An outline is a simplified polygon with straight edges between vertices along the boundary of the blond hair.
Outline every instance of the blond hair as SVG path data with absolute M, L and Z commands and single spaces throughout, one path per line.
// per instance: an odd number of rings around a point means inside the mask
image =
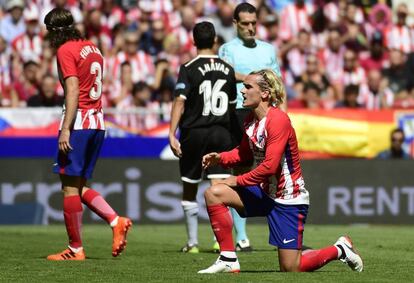
M 285 88 L 281 77 L 276 74 L 273 70 L 269 69 L 261 69 L 263 70 L 255 71 L 251 72 L 250 75 L 258 75 L 257 83 L 261 91 L 269 91 L 269 104 L 273 105 L 278 106 L 283 103 L 283 99 L 285 96 Z

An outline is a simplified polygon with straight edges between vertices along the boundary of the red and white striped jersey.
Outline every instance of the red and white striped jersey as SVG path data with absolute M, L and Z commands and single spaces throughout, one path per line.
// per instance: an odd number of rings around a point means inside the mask
M 413 43 L 413 38 L 414 34 L 413 34 L 411 29 L 407 26 L 392 25 L 392 26 L 386 29 L 385 32 L 385 46 L 386 46 L 390 49 L 396 49 L 400 50 L 405 53 L 409 53 L 412 51 Z
M 340 18 L 338 5 L 334 2 L 330 2 L 326 4 L 325 4 L 323 8 L 323 12 L 326 18 L 327 17 L 331 23 L 338 23 Z
M 2 53 L 0 53 L 0 92 L 2 95 L 0 103 L 0 106 L 9 106 L 11 101 L 8 97 L 5 97 L 5 95 L 10 89 L 12 84 L 11 77 L 11 64 L 10 66 L 11 59 L 11 55 L 7 50 Z
M 13 50 L 17 54 L 18 54 L 22 62 L 32 61 L 39 62 L 41 61 L 42 51 L 43 53 L 42 46 L 43 40 L 42 36 L 38 35 L 31 37 L 25 32 L 14 39 L 11 45 Z
M 183 51 L 195 53 L 195 48 L 193 42 L 192 31 L 189 31 L 184 28 L 185 27 L 180 26 L 179 27 L 173 30 L 172 33 L 176 35 L 179 40 L 181 46 Z
M 112 69 L 111 74 L 112 72 L 112 77 L 116 79 L 120 79 L 121 64 L 127 61 L 131 64 L 132 72 L 132 79 L 134 83 L 141 81 L 145 81 L 149 84 L 152 84 L 155 74 L 155 68 L 154 64 L 150 55 L 139 49 L 134 55 L 130 55 L 122 51 L 117 54 L 113 62 Z
M 362 67 L 358 67 L 352 71 L 347 71 L 343 70 L 340 83 L 344 86 L 352 84 L 359 85 L 366 83 L 366 74 L 363 68 Z
M 115 6 L 111 11 L 111 13 L 107 15 L 104 13 L 102 13 L 101 20 L 101 27 L 104 31 L 109 32 L 110 35 L 112 30 L 116 24 L 120 23 L 124 24 L 126 20 L 126 18 L 125 14 L 121 8 Z
M 324 66 L 325 72 L 329 80 L 335 81 L 339 81 L 342 74 L 343 67 L 344 63 L 343 58 L 346 48 L 342 46 L 337 53 L 328 48 L 323 49 L 319 51 L 318 57 Z
M 168 13 L 172 12 L 173 8 L 171 1 L 172 0 L 152 0 L 154 11 L 155 12 L 159 14 Z
M 394 100 L 394 93 L 388 88 L 386 88 L 382 91 L 376 94 L 373 93 L 369 88 L 367 84 L 363 84 L 362 86 L 361 84 L 360 91 L 358 97 L 358 103 L 359 103 L 364 106 L 367 110 L 377 110 L 385 108 L 390 108 L 393 106 Z
M 164 14 L 164 17 L 166 28 L 169 32 L 170 31 L 177 29 L 180 25 L 181 26 L 182 21 L 181 16 L 179 11 L 172 11 L 172 12 Z
M 280 17 L 281 22 L 279 36 L 284 40 L 289 40 L 298 34 L 301 29 L 303 29 L 310 31 L 311 23 L 309 17 L 313 14 L 314 10 L 314 6 L 310 3 L 306 3 L 304 7 L 300 8 L 294 4 L 287 5 L 282 11 Z
M 242 186 L 247 186 L 258 185 L 272 198 L 278 203 L 287 204 L 309 204 L 309 194 L 305 187 L 305 185 L 301 170 L 297 139 L 289 118 L 286 113 L 277 108 L 271 107 L 264 118 L 259 121 L 252 114 L 245 120 L 245 133 L 240 145 L 231 151 L 220 153 L 220 164 L 227 167 L 250 160 L 254 160 L 254 169 L 244 174 L 237 176 L 237 185 Z
M 60 46 L 57 52 L 57 56 L 59 76 L 63 86 L 65 79 L 69 77 L 77 77 L 79 81 L 79 88 L 78 109 L 73 128 L 74 130 L 89 129 L 105 129 L 103 116 L 101 99 L 102 91 L 103 57 L 100 51 L 91 41 L 83 40 L 77 41 L 69 41 Z M 65 115 L 65 109 L 62 114 Z
M 301 75 L 306 69 L 306 62 L 307 54 L 301 52 L 298 48 L 294 48 L 288 52 L 286 56 L 289 64 L 289 69 L 295 78 Z

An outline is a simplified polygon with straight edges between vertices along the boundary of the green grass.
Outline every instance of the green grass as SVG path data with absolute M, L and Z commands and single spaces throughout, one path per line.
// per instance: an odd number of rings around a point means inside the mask
M 197 271 L 206 267 L 213 263 L 217 256 L 209 251 L 212 244 L 212 234 L 209 226 L 204 224 L 199 228 L 201 254 L 183 254 L 177 251 L 185 242 L 184 225 L 135 225 L 129 236 L 127 249 L 121 257 L 113 259 L 111 255 L 111 230 L 105 225 L 85 225 L 83 233 L 87 260 L 83 262 L 49 262 L 44 259 L 48 253 L 57 252 L 65 248 L 66 234 L 63 225 L 43 227 L 39 226 L 0 226 L 0 282 L 7 282 L 196 282 L 200 281 L 209 282 L 357 282 L 413 282 L 414 250 L 412 243 L 414 236 L 414 228 L 407 226 L 324 226 L 306 225 L 304 244 L 317 248 L 334 243 L 340 234 L 347 233 L 353 237 L 354 243 L 364 259 L 365 271 L 361 273 L 352 272 L 347 266 L 337 261 L 332 262 L 318 271 L 311 273 L 277 273 L 277 252 L 267 244 L 268 233 L 266 225 L 248 225 L 248 232 L 255 249 L 254 253 L 239 253 L 242 272 L 238 274 L 197 275 Z

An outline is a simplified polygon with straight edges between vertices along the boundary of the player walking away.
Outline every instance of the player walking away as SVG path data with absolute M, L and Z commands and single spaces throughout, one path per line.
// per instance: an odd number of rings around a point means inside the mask
M 172 108 L 169 136 L 170 147 L 175 155 L 180 158 L 179 162 L 181 177 L 183 184 L 182 206 L 184 211 L 186 222 L 188 241 L 182 252 L 198 253 L 198 205 L 196 199 L 198 185 L 202 180 L 202 156 L 211 151 L 222 151 L 229 150 L 233 146 L 230 130 L 230 115 L 234 108 L 236 100 L 236 82 L 233 68 L 214 54 L 213 48 L 216 34 L 213 25 L 208 22 L 202 22 L 195 25 L 193 32 L 194 42 L 197 49 L 197 57 L 180 67 L 179 75 L 174 93 L 175 97 Z M 229 171 L 218 166 L 207 169 L 206 173 L 212 184 L 216 183 L 221 179 L 229 176 Z M 180 131 L 180 137 L 178 142 L 175 134 L 179 125 Z
M 236 112 L 237 122 L 232 126 L 234 138 L 240 143 L 244 131 L 243 126 L 246 116 L 250 113 L 250 109 L 244 109 L 243 105 L 243 98 L 240 91 L 243 87 L 242 83 L 246 75 L 251 72 L 266 68 L 272 69 L 276 74 L 281 75 L 280 70 L 276 55 L 276 51 L 273 45 L 256 39 L 257 10 L 254 6 L 248 3 L 241 3 L 234 9 L 233 21 L 237 31 L 237 37 L 231 41 L 221 46 L 219 50 L 219 57 L 232 65 L 236 73 L 236 78 L 239 83 L 237 85 L 237 99 Z M 252 251 L 246 231 L 246 219 L 239 216 L 235 210 L 230 209 L 234 220 L 234 225 L 236 232 L 236 247 L 238 251 Z M 233 170 L 235 175 L 241 174 L 246 172 L 251 168 L 246 167 L 237 167 Z M 286 110 L 286 100 L 285 96 L 280 106 L 282 109 Z M 214 249 L 217 249 L 215 244 Z
M 55 8 L 46 15 L 44 22 L 46 26 L 51 44 L 57 51 L 57 58 L 60 81 L 65 91 L 65 102 L 59 136 L 58 144 L 59 149 L 53 170 L 60 175 L 64 197 L 63 202 L 64 218 L 69 240 L 69 247 L 60 253 L 47 256 L 47 260 L 85 260 L 85 255 L 82 245 L 81 235 L 82 215 L 82 202 L 107 222 L 113 229 L 112 255 L 116 257 L 126 248 L 126 235 L 132 224 L 130 219 L 118 216 L 117 214 L 98 192 L 86 187 L 86 181 L 91 178 L 104 138 L 105 129 L 101 101 L 103 65 L 103 58 L 101 52 L 92 42 L 85 40 L 74 26 L 73 17 L 69 11 L 59 8 Z
M 204 194 L 212 228 L 221 248 L 220 256 L 212 266 L 198 272 L 200 273 L 240 272 L 240 267 L 236 254 L 232 234 L 232 220 L 227 206 L 234 207 L 243 217 L 252 217 L 263 216 L 267 218 L 270 233 L 269 240 L 270 244 L 278 247 L 278 253 L 280 270 L 292 272 L 314 271 L 336 258 L 348 263 L 352 270 L 359 272 L 363 270 L 363 263 L 361 258 L 354 249 L 351 239 L 346 236 L 340 237 L 334 245 L 318 250 L 301 251 L 304 227 L 309 205 L 309 194 L 305 187 L 301 171 L 297 140 L 288 115 L 273 105 L 280 105 L 285 90 L 281 79 L 270 69 L 250 73 L 245 79 L 242 91 L 244 99 L 243 106 L 252 109 L 252 113 L 247 117 L 245 125 L 245 133 L 239 146 L 230 151 L 218 153 L 214 152 L 203 156 L 203 169 L 220 164 L 226 167 L 231 167 L 241 162 L 254 161 L 253 170 L 238 176 L 230 176 L 219 183 L 211 186 Z

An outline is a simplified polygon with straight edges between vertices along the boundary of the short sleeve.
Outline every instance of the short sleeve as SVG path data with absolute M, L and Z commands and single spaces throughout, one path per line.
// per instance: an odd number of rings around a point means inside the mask
M 57 54 L 57 59 L 61 73 L 62 73 L 62 78 L 65 79 L 71 76 L 79 77 L 78 76 L 77 67 L 77 63 L 74 55 L 69 49 L 67 45 L 63 45 L 58 49 Z
M 228 49 L 228 45 L 227 44 L 223 44 L 219 49 L 218 54 L 220 59 L 224 60 L 226 62 L 232 66 L 234 66 L 234 63 L 232 59 L 231 54 Z
M 188 72 L 184 65 L 181 65 L 179 72 L 177 81 L 174 92 L 174 97 L 178 97 L 180 96 L 186 98 L 187 98 L 187 96 L 190 92 L 190 83 L 188 77 Z

